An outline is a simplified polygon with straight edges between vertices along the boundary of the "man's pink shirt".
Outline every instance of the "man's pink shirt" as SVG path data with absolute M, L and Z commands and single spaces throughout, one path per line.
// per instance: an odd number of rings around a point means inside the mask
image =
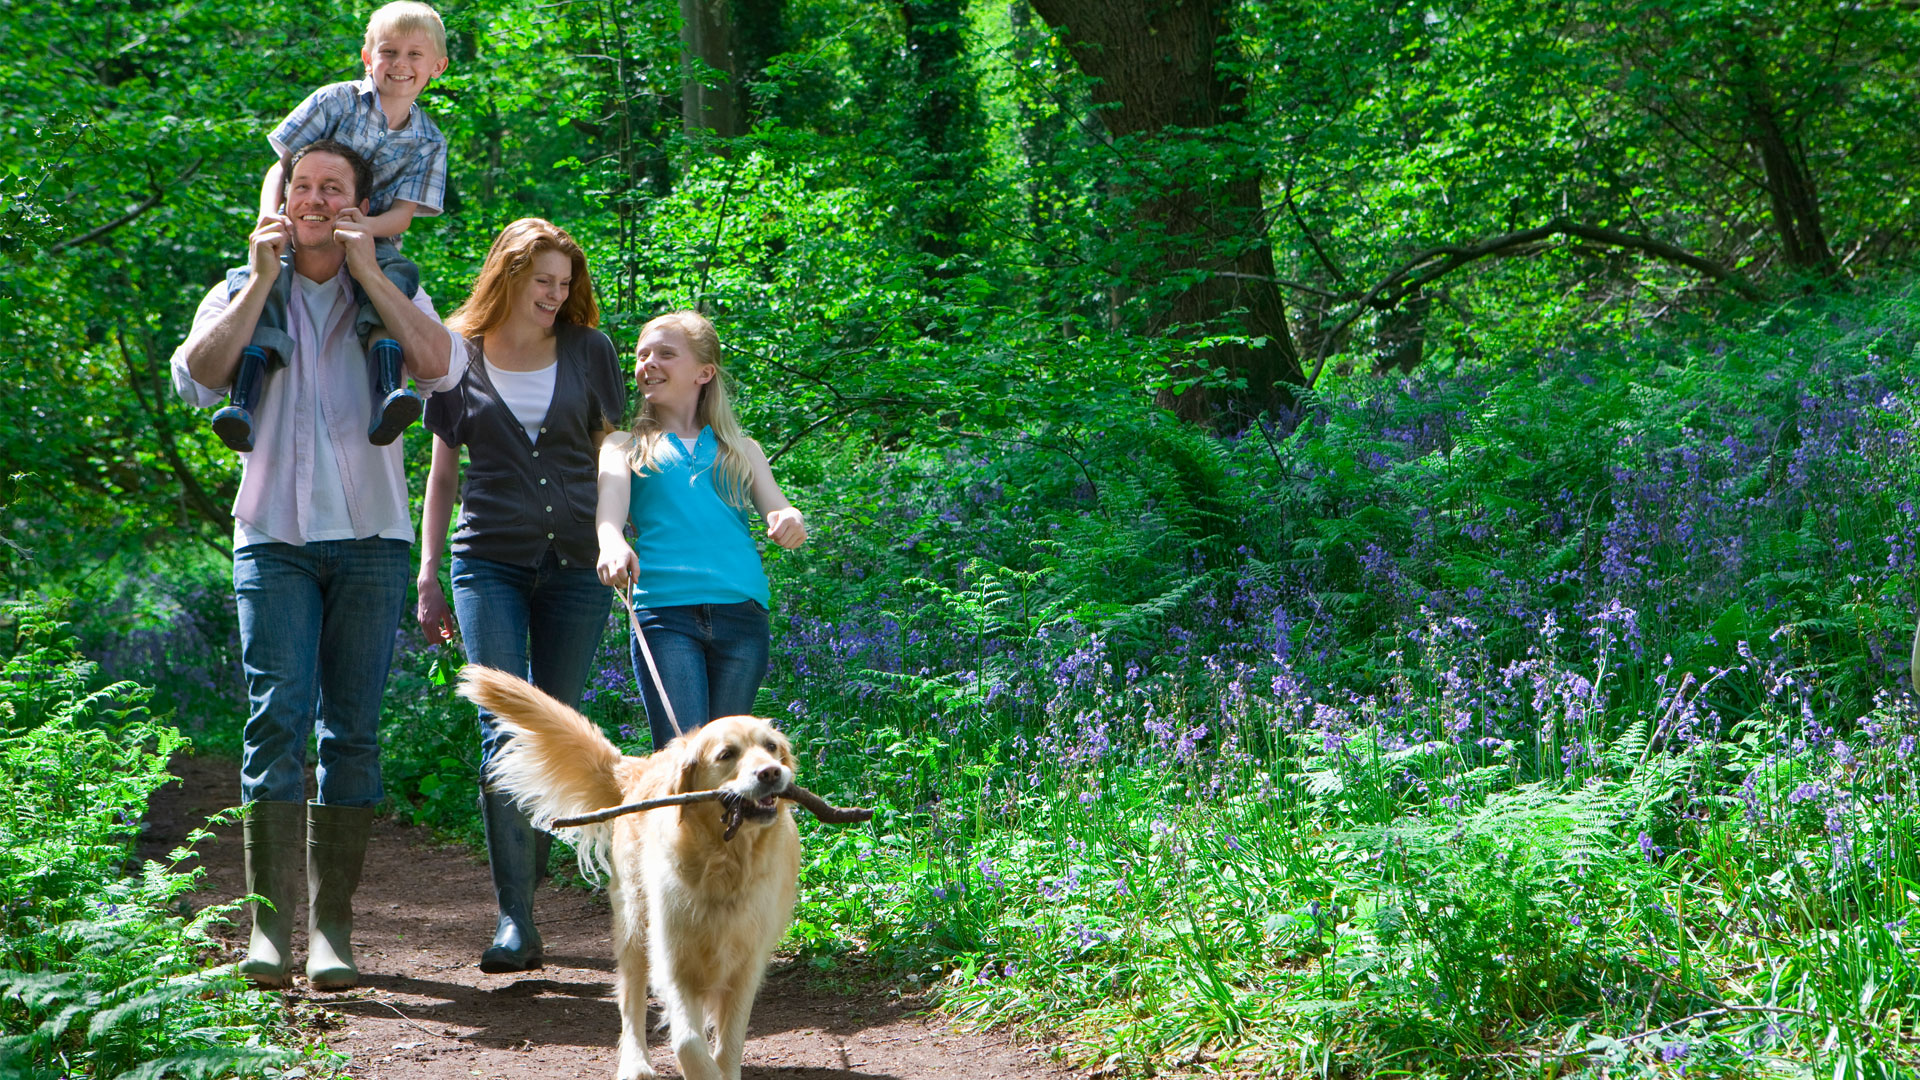
M 364 351 L 355 336 L 351 278 L 343 265 L 332 284 L 346 294 L 347 303 L 335 304 L 329 326 L 315 327 L 297 296 L 289 305 L 289 332 L 295 342 L 295 354 L 285 367 L 273 373 L 254 413 L 255 449 L 242 455 L 242 478 L 232 511 L 239 522 L 284 543 L 303 546 L 309 536 L 317 423 L 327 424 L 354 533 L 359 538 L 383 537 L 413 542 L 414 532 L 409 514 L 402 441 L 382 447 L 367 442 L 368 382 Z M 174 390 L 196 407 L 211 407 L 225 400 L 224 388 L 208 388 L 191 378 L 184 343 L 170 359 Z M 415 381 L 423 397 L 458 385 L 468 364 L 463 340 L 449 330 L 449 369 L 441 378 Z M 194 328 L 219 317 L 231 303 L 225 281 L 213 286 L 196 312 Z M 424 288 L 411 301 L 427 315 L 439 319 Z

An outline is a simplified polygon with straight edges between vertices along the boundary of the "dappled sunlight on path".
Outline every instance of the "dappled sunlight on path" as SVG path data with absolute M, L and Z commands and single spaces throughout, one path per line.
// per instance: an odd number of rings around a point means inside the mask
M 363 974 L 360 988 L 340 994 L 310 992 L 302 979 L 286 999 L 301 1028 L 348 1057 L 344 1072 L 360 1080 L 426 1080 L 443 1077 L 589 1078 L 614 1075 L 619 1021 L 615 1007 L 607 905 L 602 895 L 543 885 L 535 912 L 548 949 L 545 968 L 524 974 L 486 975 L 476 965 L 493 927 L 491 888 L 485 864 L 464 849 L 435 843 L 425 831 L 380 820 L 375 829 L 356 909 L 354 943 Z M 880 992 L 856 995 L 824 990 L 778 962 L 755 1006 L 743 1077 L 761 1080 L 978 1080 L 995 1076 L 1030 1080 L 1065 1075 L 1036 1050 L 1019 1048 L 1005 1036 L 955 1033 L 938 1019 L 913 1015 L 914 1004 Z M 142 857 L 160 857 L 213 812 L 237 799 L 237 769 L 229 762 L 185 758 L 174 765 L 183 782 L 156 793 L 141 844 Z M 202 906 L 242 894 L 241 847 L 237 828 L 221 828 L 200 848 L 208 879 L 193 901 Z M 236 959 L 244 947 L 244 930 L 230 926 L 219 933 Z M 678 1075 L 656 1032 L 653 1060 L 663 1075 Z M 305 957 L 304 933 L 296 934 L 295 956 Z

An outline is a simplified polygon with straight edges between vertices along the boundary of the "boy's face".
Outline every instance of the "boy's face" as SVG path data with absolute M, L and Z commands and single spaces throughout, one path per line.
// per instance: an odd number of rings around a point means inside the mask
M 362 60 L 378 94 L 383 98 L 411 101 L 417 98 L 431 79 L 443 73 L 448 65 L 448 59 L 440 53 L 431 37 L 420 31 L 383 31 L 375 40 L 371 48 L 363 47 Z

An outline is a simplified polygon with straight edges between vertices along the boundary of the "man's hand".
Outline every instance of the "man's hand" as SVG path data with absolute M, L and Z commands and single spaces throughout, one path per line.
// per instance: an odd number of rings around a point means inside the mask
M 268 285 L 277 280 L 282 268 L 281 260 L 287 251 L 291 235 L 289 219 L 279 214 L 264 214 L 259 219 L 249 239 L 249 269 L 252 277 Z
M 333 235 L 336 242 L 343 248 L 349 272 L 355 279 L 364 283 L 370 276 L 380 276 L 381 272 L 374 254 L 374 236 L 366 224 L 366 218 L 356 207 L 343 210 L 336 216 Z
M 809 537 L 801 512 L 794 508 L 788 507 L 772 511 L 766 515 L 767 535 L 775 543 L 788 550 L 797 549 Z
M 637 555 L 623 540 L 610 543 L 602 542 L 597 560 L 596 567 L 599 578 L 605 585 L 622 588 L 631 587 L 637 578 L 638 566 Z

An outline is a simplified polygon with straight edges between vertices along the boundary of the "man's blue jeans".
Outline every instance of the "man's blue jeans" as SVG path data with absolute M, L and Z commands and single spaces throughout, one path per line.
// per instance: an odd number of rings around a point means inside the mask
M 770 634 L 768 611 L 753 600 L 730 604 L 706 604 L 637 609 L 637 616 L 682 730 L 689 732 L 713 719 L 752 712 L 755 695 L 769 668 Z M 636 641 L 630 643 L 635 680 L 642 689 L 654 747 L 664 747 L 675 735 Z
M 578 707 L 608 616 L 613 595 L 591 568 L 561 568 L 551 547 L 539 567 L 525 567 L 486 559 L 454 555 L 451 570 L 454 610 L 468 662 L 505 671 L 527 680 L 569 706 Z M 479 718 L 482 746 L 482 771 L 510 736 L 495 725 L 493 715 L 482 709 Z
M 251 545 L 234 552 L 234 582 L 250 712 L 243 736 L 242 801 L 305 802 L 305 761 L 309 734 L 318 735 L 318 802 L 340 806 L 371 807 L 382 798 L 378 735 L 382 696 L 407 595 L 411 545 L 401 540 L 373 538 L 292 545 L 277 542 Z

